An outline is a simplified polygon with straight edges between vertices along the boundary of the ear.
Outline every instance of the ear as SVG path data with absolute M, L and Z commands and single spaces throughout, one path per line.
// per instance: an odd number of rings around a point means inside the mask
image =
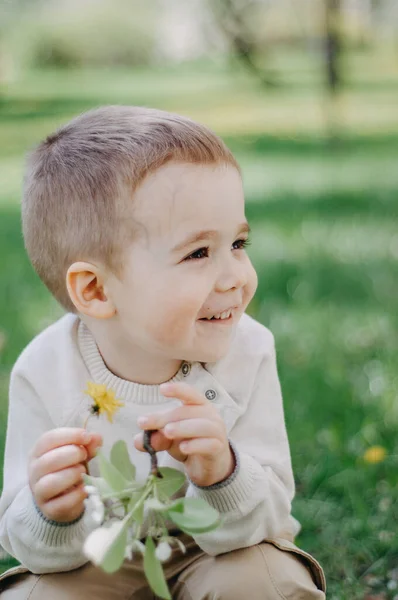
M 71 299 L 78 312 L 97 319 L 107 319 L 112 317 L 116 312 L 116 308 L 113 302 L 108 296 L 105 286 L 104 270 L 99 267 L 87 262 L 76 262 L 71 265 L 67 271 L 66 280 L 67 289 Z

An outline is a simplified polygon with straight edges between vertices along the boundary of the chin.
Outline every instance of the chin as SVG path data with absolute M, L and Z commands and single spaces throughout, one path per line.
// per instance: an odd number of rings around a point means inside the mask
M 194 358 L 190 359 L 193 361 L 205 363 L 212 363 L 216 362 L 220 360 L 226 356 L 230 348 L 230 343 L 228 344 L 224 344 L 217 348 L 210 348 L 197 353 L 193 353 Z

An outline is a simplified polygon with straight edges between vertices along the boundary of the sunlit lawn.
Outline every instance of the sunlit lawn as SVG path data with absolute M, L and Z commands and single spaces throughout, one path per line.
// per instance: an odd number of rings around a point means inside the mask
M 365 589 L 384 594 L 379 598 L 393 598 L 398 591 L 398 544 L 397 540 L 398 504 L 397 457 L 398 391 L 398 227 L 398 172 L 396 165 L 398 145 L 398 123 L 393 84 L 368 92 L 361 75 L 345 99 L 348 140 L 329 150 L 322 139 L 323 115 L 318 93 L 292 82 L 290 91 L 263 93 L 246 77 L 200 65 L 194 73 L 187 69 L 130 74 L 125 71 L 58 73 L 34 73 L 9 87 L 0 106 L 0 266 L 1 288 L 0 384 L 2 424 L 6 415 L 6 393 L 10 367 L 31 337 L 61 313 L 33 273 L 25 257 L 20 232 L 18 204 L 24 152 L 41 137 L 79 111 L 105 103 L 139 103 L 175 110 L 207 122 L 227 139 L 242 164 L 248 203 L 247 214 L 254 230 L 249 250 L 259 275 L 259 289 L 250 311 L 274 331 L 297 489 L 293 512 L 304 527 L 296 542 L 317 557 L 324 566 L 329 584 L 328 599 L 357 600 L 365 597 Z M 366 464 L 362 457 L 367 448 L 378 444 L 387 450 L 387 458 L 379 464 Z

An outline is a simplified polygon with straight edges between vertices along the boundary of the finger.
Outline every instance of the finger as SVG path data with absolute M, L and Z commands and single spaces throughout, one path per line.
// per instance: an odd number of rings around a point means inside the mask
M 186 419 L 211 417 L 217 419 L 218 413 L 213 406 L 203 405 L 183 405 L 173 409 L 142 416 L 137 421 L 139 427 L 145 430 L 150 429 L 159 430 L 164 428 L 169 423 Z M 208 409 L 212 409 L 210 415 Z
M 185 383 L 179 382 L 172 383 L 165 383 L 160 386 L 160 391 L 164 396 L 168 397 L 172 397 L 177 399 L 181 401 L 185 404 L 206 405 L 210 403 L 204 395 L 190 385 Z
M 96 456 L 98 450 L 103 444 L 103 440 L 102 436 L 98 433 L 92 433 L 92 439 L 90 443 L 85 446 L 85 447 L 87 451 L 87 461 L 89 461 Z
M 172 439 L 197 438 L 216 438 L 220 440 L 226 437 L 220 423 L 211 421 L 208 419 L 190 419 L 168 424 L 164 429 L 164 433 L 167 438 Z
M 70 445 L 65 445 L 47 452 L 34 461 L 31 473 L 31 479 L 34 484 L 45 475 L 56 472 L 83 462 L 87 460 L 88 453 L 84 446 Z
M 85 467 L 80 464 L 57 472 L 46 475 L 38 481 L 34 487 L 34 493 L 35 497 L 39 503 L 47 502 L 52 499 L 65 492 L 70 488 L 82 482 L 82 474 L 86 472 Z
M 32 456 L 37 458 L 49 451 L 53 449 L 61 446 L 73 444 L 78 445 L 85 445 L 90 443 L 93 435 L 82 428 L 56 428 L 58 429 L 49 430 L 41 436 L 35 445 L 32 451 Z
M 157 452 L 164 450 L 169 452 L 170 456 L 176 460 L 180 462 L 184 462 L 187 457 L 184 453 L 182 453 L 179 447 L 179 443 L 168 439 L 164 437 L 161 432 L 157 432 L 152 435 L 151 440 L 151 444 Z M 139 451 L 146 452 L 143 446 L 143 435 L 142 433 L 135 436 L 134 441 L 134 445 Z
M 196 454 L 204 456 L 213 456 L 220 453 L 223 448 L 223 444 L 220 439 L 212 438 L 195 438 L 181 442 L 179 446 L 182 453 L 188 456 Z
M 69 492 L 63 495 L 53 499 L 46 503 L 44 508 L 46 516 L 50 519 L 59 522 L 71 522 L 80 516 L 85 508 L 83 502 L 87 495 L 82 485 L 78 487 L 74 488 Z
M 157 431 L 152 434 L 151 439 L 151 445 L 156 452 L 168 450 L 171 446 L 173 442 L 169 439 L 165 437 L 164 433 L 161 431 Z M 134 445 L 138 451 L 146 452 L 143 445 L 143 433 L 140 433 L 135 436 L 134 441 Z

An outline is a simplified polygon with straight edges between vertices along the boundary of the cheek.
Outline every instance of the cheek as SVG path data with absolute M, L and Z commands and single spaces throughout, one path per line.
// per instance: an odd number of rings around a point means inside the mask
M 258 284 L 258 277 L 256 272 L 253 266 L 249 260 L 249 269 L 248 273 L 247 282 L 244 292 L 245 297 L 245 301 L 246 307 L 253 297 L 256 291 Z
M 180 341 L 183 341 L 194 324 L 199 312 L 201 305 L 201 299 L 196 295 L 191 294 L 179 295 L 176 293 L 167 298 L 163 297 L 158 307 L 154 318 L 149 318 L 146 325 L 147 330 L 152 339 L 162 346 L 167 345 L 174 345 Z

